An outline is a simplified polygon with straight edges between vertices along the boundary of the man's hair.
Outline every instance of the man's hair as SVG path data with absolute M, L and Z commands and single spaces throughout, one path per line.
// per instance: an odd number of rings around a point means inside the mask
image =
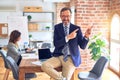
M 65 7 L 61 9 L 60 13 L 65 12 L 63 11 L 69 10 L 70 12 L 71 13 L 72 13 L 71 9 L 67 7 Z

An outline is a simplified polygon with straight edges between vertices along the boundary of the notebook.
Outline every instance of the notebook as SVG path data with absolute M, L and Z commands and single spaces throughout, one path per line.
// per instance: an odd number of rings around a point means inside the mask
M 45 49 L 38 49 L 38 56 L 40 60 L 43 59 L 48 59 L 52 57 L 52 54 L 49 48 Z

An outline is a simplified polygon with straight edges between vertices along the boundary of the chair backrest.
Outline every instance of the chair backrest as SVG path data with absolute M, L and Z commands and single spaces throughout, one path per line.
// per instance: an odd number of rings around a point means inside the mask
M 51 48 L 51 43 L 43 43 L 41 47 L 42 49 Z
M 9 69 L 9 67 L 6 61 L 7 52 L 4 50 L 0 50 L 0 53 L 4 61 L 4 64 L 5 68 Z
M 99 58 L 90 72 L 94 73 L 99 77 L 101 77 L 103 71 L 108 60 L 106 57 L 102 56 L 101 58 L 100 56 L 100 60 Z
M 8 56 L 7 55 L 6 61 L 7 59 L 7 64 L 9 65 L 11 70 L 12 70 L 12 72 L 14 79 L 18 80 L 18 75 L 19 77 L 18 72 L 18 68 L 19 70 L 18 66 L 12 57 Z

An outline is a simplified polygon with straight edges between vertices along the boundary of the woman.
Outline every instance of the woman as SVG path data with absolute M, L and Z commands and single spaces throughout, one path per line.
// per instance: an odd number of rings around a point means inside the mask
M 21 55 L 22 53 L 19 48 L 18 43 L 20 41 L 21 37 L 21 32 L 17 31 L 19 30 L 15 30 L 11 32 L 9 41 L 7 47 L 8 51 L 7 52 L 7 56 L 11 56 L 16 62 L 18 66 L 19 65 L 21 61 L 22 57 Z M 27 50 L 28 51 L 31 49 Z
M 19 48 L 18 43 L 20 41 L 21 37 L 21 32 L 17 31 L 19 30 L 15 30 L 11 32 L 9 41 L 7 46 L 8 50 L 7 52 L 7 56 L 11 56 L 16 62 L 19 67 L 19 63 L 20 64 L 22 57 L 21 55 L 22 53 Z M 32 78 L 36 77 L 36 74 L 35 73 L 30 73 L 26 75 L 30 78 Z M 32 50 L 33 49 L 29 49 L 29 48 L 25 51 L 29 51 L 28 52 Z

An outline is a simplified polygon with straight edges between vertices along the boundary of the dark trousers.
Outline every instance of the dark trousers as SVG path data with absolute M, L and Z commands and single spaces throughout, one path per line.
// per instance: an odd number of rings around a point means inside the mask
M 17 63 L 18 67 L 22 59 L 22 56 L 20 54 L 19 59 Z

